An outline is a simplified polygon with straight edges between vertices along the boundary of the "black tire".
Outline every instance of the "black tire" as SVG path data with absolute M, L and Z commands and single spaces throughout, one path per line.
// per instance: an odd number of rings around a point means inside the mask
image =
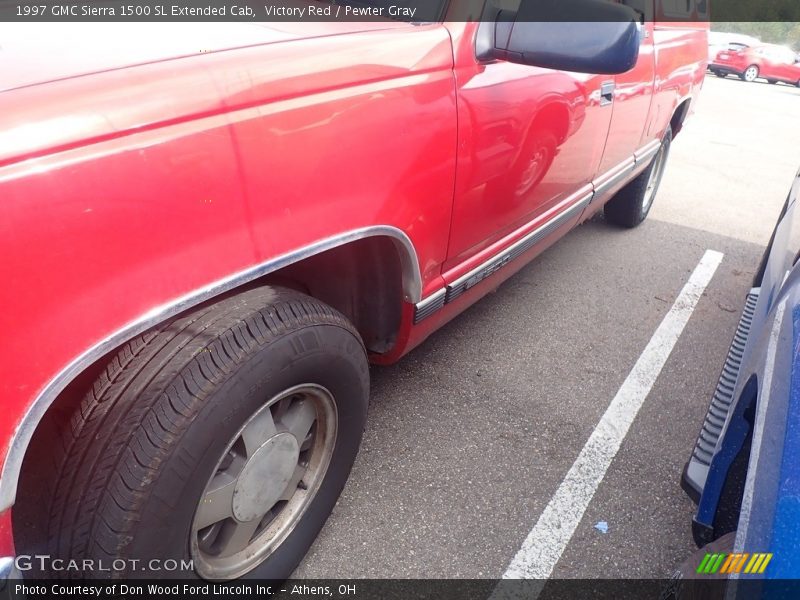
M 712 71 L 717 77 L 724 78 L 728 75 L 727 74 L 720 71 Z
M 338 429 L 327 470 L 322 472 L 320 485 L 291 532 L 263 562 L 247 575 L 267 579 L 286 579 L 305 554 L 333 508 L 355 460 L 365 423 L 369 390 L 367 356 L 358 333 L 345 317 L 326 305 L 300 293 L 280 288 L 260 287 L 195 310 L 126 344 L 108 365 L 74 415 L 68 432 L 48 522 L 50 554 L 57 557 L 102 560 L 106 565 L 119 558 L 140 560 L 143 566 L 151 559 L 190 559 L 189 538 L 197 505 L 231 438 L 273 396 L 302 382 L 327 387 L 335 401 Z M 87 577 L 198 576 L 193 571 L 163 572 L 134 571 L 129 567 L 123 571 L 78 574 Z
M 768 84 L 773 84 L 771 85 L 777 84 L 778 80 L 772 79 L 767 79 Z
M 617 193 L 604 207 L 605 218 L 611 223 L 622 227 L 631 228 L 640 224 L 648 215 L 659 187 L 667 160 L 672 139 L 672 130 L 669 126 L 664 135 L 660 148 L 647 168 Z M 650 188 L 652 174 L 654 187 Z

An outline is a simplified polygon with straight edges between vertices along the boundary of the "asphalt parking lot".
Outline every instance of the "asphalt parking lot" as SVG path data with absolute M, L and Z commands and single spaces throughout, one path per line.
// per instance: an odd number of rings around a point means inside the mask
M 633 231 L 614 229 L 598 218 L 576 229 L 497 290 L 445 327 L 397 365 L 373 369 L 372 401 L 362 450 L 337 507 L 295 577 L 454 578 L 500 578 L 535 524 L 706 250 L 725 254 L 552 572 L 554 576 L 571 578 L 664 577 L 695 548 L 689 528 L 694 506 L 678 486 L 681 469 L 690 452 L 740 314 L 743 299 L 800 162 L 796 132 L 800 130 L 800 89 L 786 86 L 708 77 L 694 116 L 675 141 L 663 184 L 647 222 Z M 599 520 L 609 523 L 605 535 L 593 527 Z

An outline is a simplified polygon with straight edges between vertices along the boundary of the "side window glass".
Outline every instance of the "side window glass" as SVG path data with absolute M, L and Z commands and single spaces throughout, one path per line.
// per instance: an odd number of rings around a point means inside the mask
M 667 16 L 682 19 L 697 18 L 706 19 L 709 15 L 709 0 L 655 0 L 660 6 L 662 13 Z
M 694 0 L 656 0 L 661 3 L 661 5 L 663 12 L 666 16 L 680 18 L 687 18 L 692 12 L 694 4 Z

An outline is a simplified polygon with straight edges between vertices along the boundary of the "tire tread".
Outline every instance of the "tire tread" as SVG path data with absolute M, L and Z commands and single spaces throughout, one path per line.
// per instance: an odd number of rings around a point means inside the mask
M 644 221 L 652 205 L 642 215 L 642 203 L 649 180 L 650 174 L 655 165 L 656 155 L 652 160 L 650 166 L 623 187 L 604 205 L 604 213 L 607 220 L 619 227 L 632 228 Z M 672 139 L 672 130 L 669 126 L 662 140 L 662 145 L 665 141 L 669 144 Z M 657 188 L 654 193 L 658 192 Z
M 291 290 L 267 287 L 250 290 L 196 310 L 129 341 L 115 355 L 85 395 L 58 444 L 59 466 L 48 518 L 48 542 L 51 555 L 66 558 L 90 556 L 108 558 L 124 557 L 141 508 L 163 463 L 169 455 L 181 433 L 215 387 L 231 376 L 251 353 L 287 331 L 320 324 L 342 327 L 361 340 L 348 319 L 320 302 Z

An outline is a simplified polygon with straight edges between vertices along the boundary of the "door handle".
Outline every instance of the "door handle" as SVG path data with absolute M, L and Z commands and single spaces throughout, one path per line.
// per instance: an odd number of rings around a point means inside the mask
M 601 83 L 601 96 L 600 105 L 603 106 L 611 104 L 613 100 L 615 85 L 616 84 L 612 81 Z

